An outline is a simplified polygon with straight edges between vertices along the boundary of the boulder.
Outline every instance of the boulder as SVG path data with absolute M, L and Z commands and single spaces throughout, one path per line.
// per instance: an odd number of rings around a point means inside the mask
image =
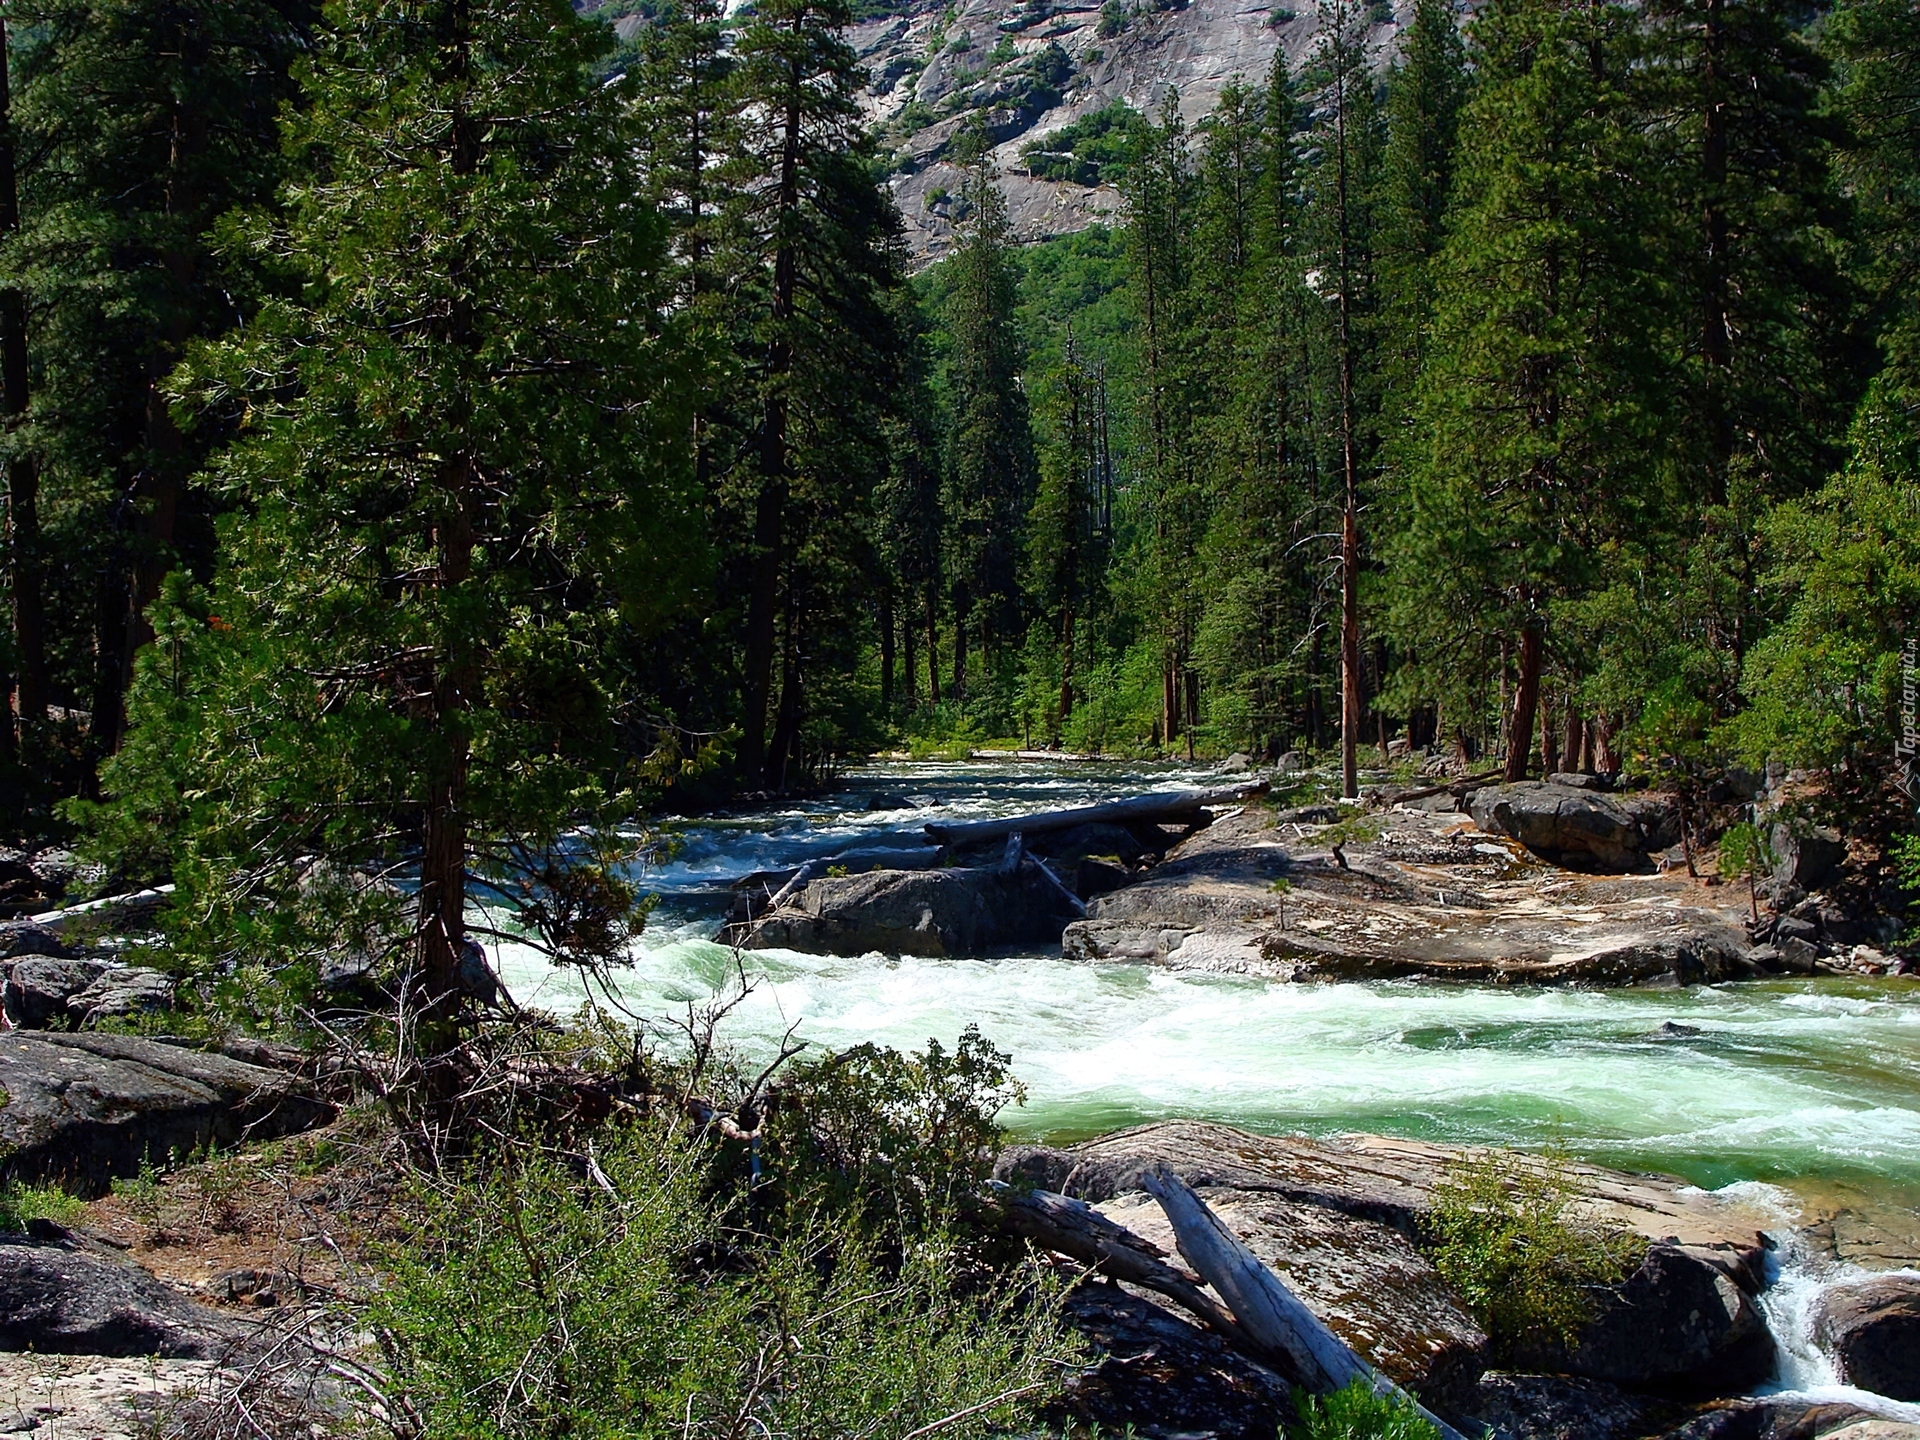
M 38 1240 L 20 1236 L 0 1236 L 0 1350 L 124 1357 L 213 1358 L 232 1350 L 242 1333 L 217 1313 L 186 1298 L 142 1269 L 83 1250 L 71 1240 Z
M 1063 1148 L 1011 1146 L 997 1158 L 996 1177 L 1080 1198 L 1170 1254 L 1177 1248 L 1162 1213 L 1139 1189 L 1143 1173 L 1163 1164 L 1200 1192 L 1214 1212 L 1343 1339 L 1442 1414 L 1473 1417 L 1492 1407 L 1539 1403 L 1542 1427 L 1515 1435 L 1585 1434 L 1553 1426 L 1553 1416 L 1574 1414 L 1575 1400 L 1531 1380 L 1488 1390 L 1481 1376 L 1489 1356 L 1486 1337 L 1414 1243 L 1434 1191 L 1465 1152 L 1415 1141 L 1353 1136 L 1338 1142 L 1257 1136 L 1215 1123 L 1163 1122 Z M 1679 1184 L 1576 1164 L 1567 1172 L 1586 1214 L 1655 1240 L 1637 1274 L 1603 1296 L 1573 1358 L 1560 1353 L 1523 1357 L 1528 1365 L 1573 1373 L 1577 1394 L 1613 1396 L 1616 1390 L 1648 1392 L 1654 1400 L 1610 1400 L 1625 1435 L 1645 1435 L 1687 1396 L 1731 1393 L 1766 1377 L 1774 1348 L 1747 1290 L 1757 1288 L 1762 1237 L 1708 1197 Z
M 0 1109 L 0 1146 L 5 1146 L 7 1174 L 27 1180 L 54 1179 L 86 1194 L 104 1194 L 112 1178 L 137 1175 L 142 1160 L 164 1162 L 176 1153 L 293 1133 L 330 1120 L 335 1112 L 294 1076 L 238 1060 L 141 1037 L 93 1033 L 17 1032 L 0 1036 L 0 1090 L 8 1097 Z
M 1920 1280 L 1909 1276 L 1885 1276 L 1828 1290 L 1820 1299 L 1815 1318 L 1815 1334 L 1835 1357 L 1843 1378 L 1855 1386 L 1901 1401 L 1920 1401 Z
M 1009 875 L 992 868 L 915 871 L 882 870 L 865 874 L 812 880 L 801 890 L 797 903 L 787 903 L 752 922 L 726 926 L 719 939 L 749 949 L 787 948 L 812 953 L 856 955 L 872 952 L 931 957 L 977 955 L 1002 946 L 1056 944 L 1074 912 L 1063 895 L 1028 862 Z
M 9 959 L 20 956 L 35 955 L 69 959 L 78 957 L 79 951 L 66 943 L 53 931 L 45 926 L 23 920 L 0 926 L 0 958 Z
M 1629 1393 L 1600 1381 L 1569 1376 L 1522 1374 L 1493 1371 L 1481 1376 L 1471 1396 L 1461 1406 L 1462 1418 L 1469 1422 L 1464 1433 L 1477 1435 L 1487 1428 L 1504 1440 L 1639 1440 L 1673 1418 L 1676 1407 L 1670 1402 Z
M 1250 756 L 1242 752 L 1235 752 L 1219 765 L 1218 769 L 1219 773 L 1244 773 L 1251 769 L 1252 762 Z
M 1538 856 L 1568 868 L 1620 873 L 1646 869 L 1650 842 L 1648 816 L 1612 797 L 1556 784 L 1524 782 L 1485 787 L 1472 793 L 1468 804 L 1475 823 L 1482 831 L 1512 837 Z
M 1597 792 L 1605 791 L 1609 786 L 1603 777 L 1579 772 L 1557 772 L 1547 777 L 1547 783 L 1554 786 Z
M 109 968 L 83 990 L 69 998 L 67 1005 L 69 1019 L 75 1027 L 97 1023 L 101 1020 L 168 1011 L 174 1007 L 174 981 L 164 973 L 147 967 L 118 966 Z
M 907 810 L 916 808 L 908 797 L 898 794 L 882 792 L 871 795 L 863 808 L 868 812 Z
M 1769 843 L 1775 858 L 1773 883 L 1776 893 L 1787 888 L 1809 891 L 1819 888 L 1834 876 L 1846 859 L 1846 846 L 1836 830 L 1781 819 L 1772 826 Z
M 8 1020 L 15 1028 L 41 1030 L 54 1023 L 66 1024 L 69 1019 L 69 1002 L 92 986 L 109 968 L 104 961 L 32 955 L 12 961 L 6 968 L 4 982 L 0 984 L 0 1003 Z
M 1323 1321 L 1350 1346 L 1435 1410 L 1458 1410 L 1489 1361 L 1488 1337 L 1408 1237 L 1381 1221 L 1264 1190 L 1224 1185 L 1198 1191 L 1216 1216 Z M 1171 1254 L 1177 1249 L 1174 1234 L 1157 1202 L 1134 1190 L 1098 1205 L 1103 1214 Z
M 1634 1276 L 1596 1296 L 1596 1312 L 1569 1353 L 1556 1346 L 1524 1347 L 1521 1357 L 1529 1368 L 1567 1372 L 1632 1390 L 1666 1394 L 1708 1396 L 1738 1393 L 1762 1382 L 1773 1368 L 1775 1344 L 1753 1299 L 1734 1278 L 1736 1272 L 1751 1283 L 1752 1276 L 1667 1244 L 1653 1244 Z
M 1840 1402 L 1822 1402 L 1772 1397 L 1737 1400 L 1705 1411 L 1686 1423 L 1666 1433 L 1662 1440 L 1819 1440 L 1840 1435 L 1871 1417 L 1858 1407 Z
M 1114 1284 L 1095 1281 L 1075 1286 L 1065 1302 L 1065 1319 L 1088 1341 L 1090 1364 L 1070 1368 L 1057 1398 L 1048 1403 L 1042 1417 L 1051 1431 L 1150 1436 L 1212 1436 L 1224 1440 L 1274 1440 L 1284 1419 L 1294 1414 L 1290 1385 L 1276 1374 L 1236 1353 L 1218 1337 L 1159 1304 Z

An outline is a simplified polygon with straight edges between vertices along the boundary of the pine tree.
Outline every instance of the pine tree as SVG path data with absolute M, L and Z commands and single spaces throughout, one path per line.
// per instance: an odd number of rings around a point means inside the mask
M 1018 381 L 1025 357 L 1013 320 L 1017 279 L 1011 256 L 1011 225 L 984 134 L 976 131 L 962 156 L 967 168 L 961 196 L 967 213 L 949 265 L 953 274 L 945 319 L 951 350 L 944 379 L 949 417 L 945 514 L 949 534 L 945 564 L 953 611 L 953 693 L 957 699 L 967 695 L 970 640 L 977 639 L 990 656 L 1017 643 L 1025 629 L 1020 612 L 1021 529 L 1035 492 L 1035 464 L 1027 401 Z
M 795 611 L 790 581 L 809 582 L 795 559 L 801 545 L 869 533 L 863 524 L 846 528 L 850 485 L 860 507 L 887 462 L 870 413 L 873 376 L 898 351 L 890 338 L 874 344 L 874 329 L 888 325 L 880 295 L 897 280 L 897 216 L 875 185 L 858 100 L 862 72 L 841 34 L 850 17 L 844 0 L 768 0 L 754 9 L 735 46 L 748 169 L 756 178 L 743 222 L 735 304 L 751 317 L 738 343 L 746 362 L 751 432 L 729 482 L 747 509 L 746 595 L 740 757 L 743 776 L 778 787 L 783 784 L 806 711 L 802 657 L 808 617 Z M 847 470 L 832 444 L 857 441 L 866 451 Z M 808 506 L 828 524 L 839 526 L 822 537 L 805 530 Z M 801 490 L 801 513 L 788 513 Z
M 1433 285 L 1431 266 L 1443 243 L 1446 206 L 1451 195 L 1460 115 L 1467 93 L 1466 53 L 1450 0 L 1416 0 L 1411 28 L 1387 82 L 1387 137 L 1382 166 L 1379 250 L 1384 421 L 1390 428 L 1409 403 L 1419 374 L 1424 335 L 1431 318 Z
M 1366 410 L 1372 389 L 1373 204 L 1378 162 L 1377 114 L 1367 52 L 1366 16 L 1352 0 L 1319 0 L 1320 37 L 1315 59 L 1322 83 L 1315 129 L 1319 153 L 1311 181 L 1318 289 L 1331 310 L 1331 434 L 1341 488 L 1340 609 L 1342 787 L 1346 798 L 1358 796 L 1357 750 L 1364 706 L 1361 651 L 1360 576 L 1362 561 L 1360 515 L 1374 447 Z
M 691 510 L 681 446 L 685 420 L 660 343 L 663 259 L 658 228 L 630 199 L 640 188 L 619 90 L 595 85 L 587 69 L 608 38 L 561 0 L 342 0 L 302 79 L 306 108 L 288 119 L 288 147 L 302 169 L 284 193 L 285 223 L 257 220 L 232 238 L 272 256 L 305 283 L 229 341 L 201 349 L 183 374 L 184 392 L 248 411 L 243 439 L 217 459 L 211 479 L 236 504 L 211 597 L 177 586 L 139 674 L 134 742 L 108 772 L 124 835 L 146 824 L 170 828 L 186 938 L 239 977 L 300 969 L 373 925 L 412 968 L 429 1054 L 455 1034 L 476 901 L 503 903 L 560 959 L 600 965 L 618 957 L 635 917 L 627 883 L 563 850 L 562 831 L 591 813 L 614 760 L 600 658 L 613 627 L 654 623 L 679 591 L 680 530 Z M 417 874 L 416 901 L 364 882 L 359 866 Z
M 146 615 L 168 570 L 183 559 L 203 574 L 212 557 L 208 499 L 189 483 L 210 449 L 226 433 L 224 416 L 201 414 L 190 434 L 177 423 L 163 386 L 191 340 L 221 333 L 249 313 L 264 282 L 252 257 L 211 244 L 212 224 L 230 207 L 264 201 L 282 173 L 275 123 L 313 6 L 300 0 L 60 0 L 37 10 L 16 56 L 15 124 L 35 163 L 22 169 L 17 271 L 35 317 L 30 349 L 40 392 L 27 436 L 58 513 L 80 523 L 45 542 L 68 562 L 51 572 L 48 693 L 90 713 L 96 755 L 117 747 L 132 655 L 151 635 Z M 98 575 L 97 594 L 75 594 L 77 579 Z M 44 709 L 30 694 L 28 713 Z
M 1505 769 L 1510 779 L 1525 775 L 1547 657 L 1549 613 L 1556 602 L 1588 592 L 1604 552 L 1642 521 L 1661 427 L 1656 286 L 1643 245 L 1646 196 L 1626 80 L 1631 13 L 1574 0 L 1498 0 L 1479 15 L 1469 35 L 1480 84 L 1463 117 L 1458 199 L 1438 265 L 1434 334 L 1414 422 L 1429 437 L 1412 485 L 1410 522 L 1395 540 L 1391 577 L 1395 631 L 1451 714 L 1470 714 L 1482 701 L 1496 655 L 1518 654 Z

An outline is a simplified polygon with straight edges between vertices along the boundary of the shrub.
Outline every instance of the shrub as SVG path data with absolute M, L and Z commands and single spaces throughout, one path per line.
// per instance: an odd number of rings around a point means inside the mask
M 863 1231 L 856 1216 L 821 1203 L 770 1216 L 751 1192 L 728 1200 L 711 1185 L 715 1148 L 661 1123 L 643 1122 L 602 1134 L 585 1156 L 515 1147 L 480 1175 L 436 1189 L 427 1199 L 415 1243 L 392 1258 L 392 1282 L 376 1301 L 373 1317 L 396 1391 L 419 1417 L 422 1440 L 617 1435 L 639 1439 L 755 1434 L 807 1437 L 902 1434 L 937 1424 L 943 1437 L 981 1437 L 1012 1432 L 1071 1356 L 1046 1278 L 1022 1271 L 985 1284 L 947 1233 L 931 1230 L 894 1254 Z
M 1303 1428 L 1296 1432 L 1297 1440 L 1439 1440 L 1439 1431 L 1409 1403 L 1400 1397 L 1375 1394 L 1364 1380 L 1356 1379 L 1343 1389 L 1320 1400 L 1297 1391 L 1296 1405 Z
M 83 1217 L 86 1209 L 84 1202 L 56 1186 L 37 1186 L 10 1181 L 0 1191 L 0 1232 L 21 1232 L 34 1220 L 46 1220 L 62 1225 L 71 1225 Z
M 1638 1265 L 1645 1243 L 1625 1232 L 1572 1222 L 1567 1214 L 1576 1193 L 1565 1162 L 1555 1155 L 1541 1158 L 1494 1154 L 1482 1159 L 1457 1162 L 1435 1192 L 1422 1239 L 1439 1274 L 1461 1295 L 1503 1358 L 1510 1358 L 1522 1340 L 1574 1347 L 1579 1330 L 1593 1314 L 1591 1288 L 1616 1283 Z

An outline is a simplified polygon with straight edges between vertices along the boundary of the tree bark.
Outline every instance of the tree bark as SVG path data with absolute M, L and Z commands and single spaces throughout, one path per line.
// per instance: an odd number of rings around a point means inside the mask
M 1560 771 L 1559 756 L 1559 742 L 1551 704 L 1543 697 L 1539 705 L 1539 739 L 1543 779 Z
M 1539 621 L 1528 622 L 1521 632 L 1519 651 L 1519 670 L 1509 733 L 1504 778 L 1510 782 L 1526 779 L 1536 716 L 1542 660 L 1542 635 Z

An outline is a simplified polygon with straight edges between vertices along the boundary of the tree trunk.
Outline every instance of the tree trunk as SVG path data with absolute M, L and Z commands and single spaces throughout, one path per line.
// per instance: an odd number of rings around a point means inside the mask
M 967 686 L 968 637 L 965 615 L 965 593 L 956 597 L 956 613 L 954 623 L 954 645 L 952 679 L 952 697 L 957 702 L 964 700 Z
M 893 598 L 891 588 L 882 589 L 879 602 L 879 622 L 881 645 L 881 698 L 882 714 L 891 716 L 893 706 L 894 674 L 896 654 Z
M 1543 779 L 1560 771 L 1559 756 L 1559 743 L 1551 704 L 1543 697 L 1539 705 L 1539 738 Z
M 1061 627 L 1062 662 L 1059 712 L 1062 723 L 1070 717 L 1074 702 L 1073 678 L 1075 615 L 1070 605 L 1063 609 Z
M 789 62 L 788 88 L 782 121 L 782 145 L 772 234 L 779 238 L 773 257 L 773 288 L 759 452 L 760 483 L 755 505 L 751 586 L 749 590 L 745 663 L 742 768 L 749 775 L 763 772 L 766 764 L 767 722 L 775 654 L 777 602 L 784 547 L 784 512 L 787 495 L 787 408 L 783 386 L 794 362 L 791 325 L 795 309 L 798 264 L 788 218 L 798 209 L 803 87 L 806 79 L 799 59 Z M 791 25 L 796 38 L 803 32 L 803 18 L 796 13 Z
M 1585 758 L 1582 754 L 1582 740 L 1585 728 L 1578 711 L 1570 685 L 1564 697 L 1564 736 L 1563 749 L 1566 769 L 1585 771 Z
M 1505 779 L 1510 782 L 1525 780 L 1536 716 L 1542 658 L 1542 636 L 1539 621 L 1531 621 L 1521 631 L 1519 651 L 1519 669 L 1506 754 Z
M 8 532 L 15 657 L 18 680 L 17 708 L 23 729 L 46 718 L 47 696 L 43 608 L 43 566 L 37 507 L 39 480 L 37 456 L 24 449 L 16 449 L 7 457 Z M 0 422 L 11 439 L 25 425 L 29 407 L 29 373 L 25 297 L 19 289 L 0 290 Z M 8 34 L 4 17 L 0 17 L 0 240 L 10 241 L 20 230 L 14 131 L 11 114 Z M 6 740 L 12 742 L 12 723 L 8 721 Z
M 942 702 L 939 678 L 939 663 L 937 605 L 931 585 L 926 596 L 926 628 L 928 647 L 927 657 L 929 682 L 929 704 L 936 707 Z

